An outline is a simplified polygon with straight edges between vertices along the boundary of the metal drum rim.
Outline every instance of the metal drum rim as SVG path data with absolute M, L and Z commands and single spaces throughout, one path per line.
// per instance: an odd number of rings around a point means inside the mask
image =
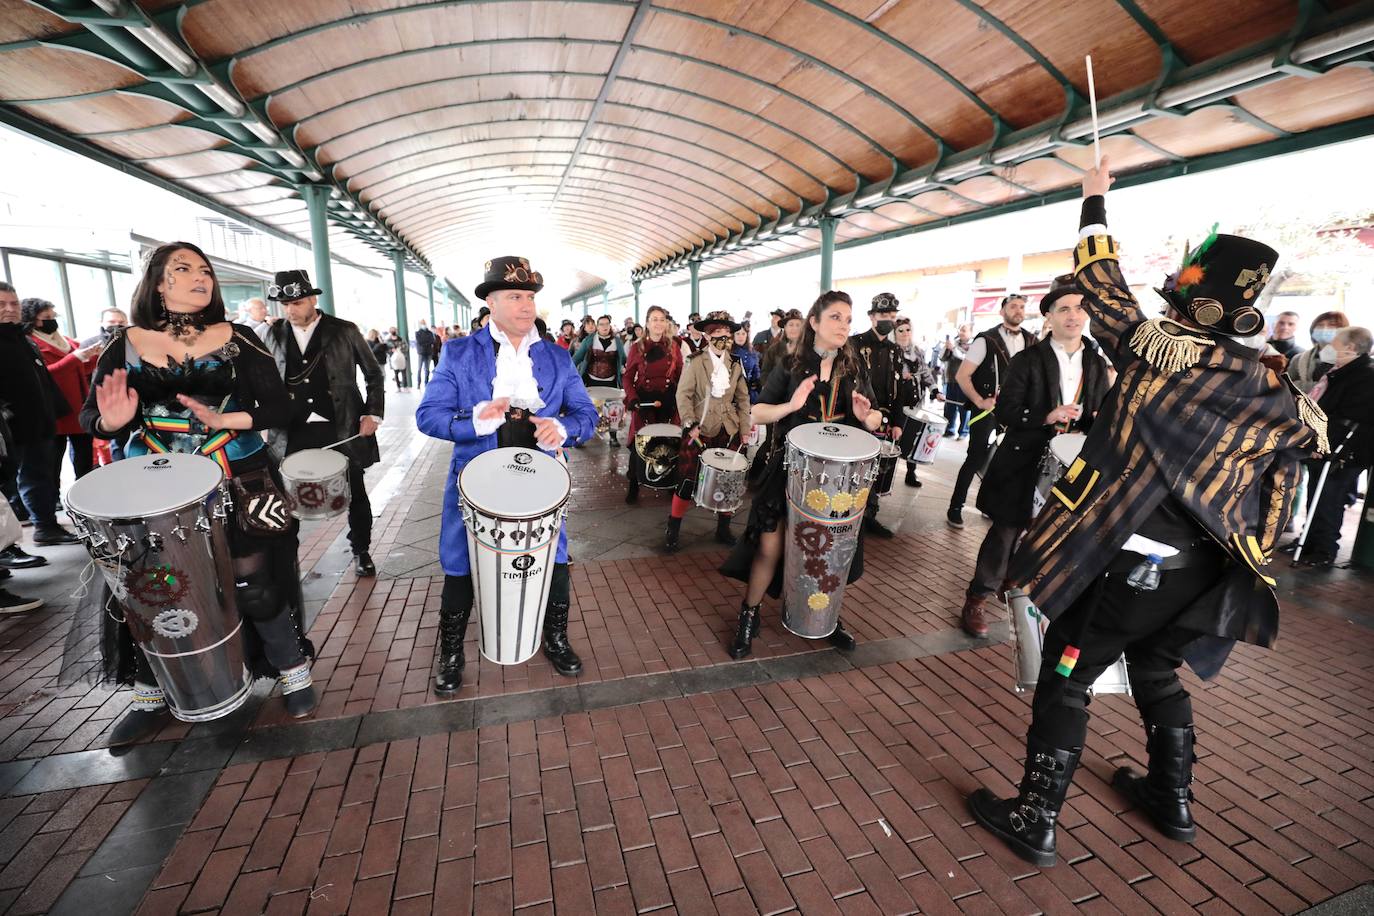
M 567 488 L 562 497 L 548 507 L 528 514 L 513 515 L 506 513 L 497 514 L 473 501 L 464 490 L 463 481 L 464 472 L 471 466 L 471 459 L 457 475 L 457 487 L 459 499 L 461 504 L 490 516 L 515 521 L 526 521 L 544 517 L 565 506 L 571 497 L 572 484 L 570 471 L 565 463 L 553 458 L 565 475 Z M 524 450 L 547 454 L 538 449 L 522 449 Z M 490 454 L 491 450 L 480 454 Z

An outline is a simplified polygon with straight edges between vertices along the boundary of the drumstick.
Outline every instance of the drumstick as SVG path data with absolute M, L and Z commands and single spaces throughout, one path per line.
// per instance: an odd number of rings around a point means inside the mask
M 323 447 L 326 449 L 332 448 L 346 443 L 360 437 L 363 434 L 359 433 Z
M 1085 56 L 1090 102 L 1090 108 L 1092 124 L 1095 162 L 1095 169 L 1100 170 L 1101 157 L 1100 148 L 1098 118 L 1095 90 L 1094 76 L 1091 55 Z

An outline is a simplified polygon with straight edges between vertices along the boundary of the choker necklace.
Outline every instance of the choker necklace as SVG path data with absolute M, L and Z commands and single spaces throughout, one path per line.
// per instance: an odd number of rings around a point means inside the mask
M 167 310 L 166 315 L 166 330 L 175 339 L 189 344 L 194 342 L 205 329 L 206 324 L 199 313 L 178 313 Z
M 829 358 L 837 357 L 838 349 L 824 349 L 817 345 L 813 345 L 814 352 L 823 360 Z

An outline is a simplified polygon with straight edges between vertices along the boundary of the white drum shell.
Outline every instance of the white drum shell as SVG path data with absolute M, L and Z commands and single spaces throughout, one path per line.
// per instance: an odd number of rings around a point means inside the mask
M 1079 455 L 1087 436 L 1081 433 L 1064 433 L 1053 437 L 1041 462 L 1035 491 L 1032 496 L 1032 517 L 1037 516 L 1048 500 L 1053 486 L 1068 469 Z
M 571 484 L 565 465 L 548 455 L 529 449 L 507 448 L 485 453 L 466 465 L 458 480 L 476 605 L 480 617 L 479 649 L 484 657 L 500 665 L 517 665 L 528 661 L 539 648 L 558 542 Z M 525 481 L 520 478 L 529 473 L 552 475 L 556 480 L 549 488 L 562 494 L 553 506 L 502 514 L 497 506 Z M 517 463 L 515 459 L 522 455 L 530 460 Z M 534 468 L 525 472 L 514 468 Z
M 174 717 L 187 722 L 209 721 L 228 715 L 244 703 L 252 687 L 240 631 L 242 622 L 237 609 L 234 572 L 227 533 L 231 503 L 217 464 L 203 456 L 149 454 L 94 469 L 67 492 L 67 512 L 115 598 L 132 636 L 146 657 Z M 194 500 L 141 517 L 99 517 L 85 495 L 113 484 L 129 489 L 131 472 L 147 481 L 129 495 L 154 499 L 164 495 L 166 475 L 191 467 L 198 475 L 216 478 L 216 483 Z M 215 474 L 207 475 L 205 465 L 214 466 Z
M 943 414 L 925 408 L 907 408 L 908 423 L 916 424 L 917 434 L 910 440 L 911 444 L 907 457 L 920 464 L 931 464 L 935 462 L 948 424 Z
M 1010 611 L 1015 674 L 1014 683 L 1016 692 L 1033 691 L 1037 684 L 1042 663 L 1044 636 L 1050 622 L 1035 608 L 1028 595 L 1021 588 L 1007 591 L 1005 598 Z M 1130 694 L 1131 690 L 1127 670 L 1127 663 L 1123 655 L 1100 675 L 1090 689 L 1093 694 L 1117 693 Z
M 283 483 L 284 496 L 292 516 L 303 520 L 331 518 L 346 512 L 351 500 L 351 491 L 348 482 L 348 460 L 346 456 L 331 449 L 307 449 L 290 454 L 282 461 L 279 470 Z

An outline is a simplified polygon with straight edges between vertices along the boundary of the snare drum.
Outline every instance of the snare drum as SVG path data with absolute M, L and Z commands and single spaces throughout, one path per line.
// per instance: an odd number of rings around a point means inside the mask
M 348 458 L 341 453 L 330 449 L 306 449 L 287 456 L 282 462 L 280 468 L 285 499 L 291 513 L 298 519 L 321 519 L 336 516 L 346 511 L 350 503 L 351 493 L 348 482 Z
M 1022 692 L 1035 689 L 1042 664 L 1043 644 L 1048 622 L 1033 604 L 1027 594 L 1022 589 L 1013 589 L 1006 592 L 1005 599 L 1010 611 L 1015 673 L 1015 691 Z M 1131 694 L 1126 661 L 1123 655 L 1100 675 L 1090 689 L 1094 694 L 1117 693 Z
M 942 413 L 923 407 L 908 407 L 903 409 L 907 417 L 902 439 L 903 451 L 908 459 L 921 464 L 934 464 L 948 422 Z
M 641 485 L 651 489 L 674 489 L 679 482 L 678 461 L 682 437 L 682 427 L 675 424 L 659 423 L 642 426 L 635 435 L 634 448 L 640 460 L 637 464 Z
M 591 386 L 586 390 L 599 414 L 597 434 L 604 438 L 621 429 L 625 416 L 624 393 L 622 389 L 602 386 Z
M 172 453 L 131 457 L 93 470 L 71 485 L 65 498 L 68 514 L 121 607 L 133 642 L 142 650 L 174 716 L 183 721 L 198 722 L 221 718 L 238 708 L 247 698 L 252 685 L 239 632 L 242 622 L 236 606 L 235 578 L 226 527 L 231 504 L 220 465 L 204 456 Z
M 822 638 L 835 631 L 850 567 L 858 546 L 859 530 L 877 471 L 880 440 L 863 430 L 838 424 L 812 423 L 794 427 L 787 436 L 785 447 L 787 511 L 784 557 L 782 622 L 789 631 L 806 638 Z
M 1080 453 L 1087 436 L 1081 433 L 1064 433 L 1055 436 L 1050 442 L 1039 468 L 1039 475 L 1032 499 L 1032 517 L 1037 516 L 1046 502 L 1054 485 L 1073 463 Z
M 701 454 L 694 500 L 697 505 L 718 513 L 732 513 L 738 510 L 742 504 L 746 488 L 749 461 L 742 453 L 723 448 L 707 448 Z
M 466 531 L 474 594 L 481 621 L 479 648 L 483 656 L 500 665 L 522 664 L 534 655 L 540 645 L 550 583 L 571 482 L 566 465 L 538 449 L 500 448 L 482 453 L 468 462 L 459 475 L 458 491 Z
M 879 497 L 890 495 L 893 487 L 898 460 L 901 456 L 901 450 L 897 444 L 889 440 L 881 440 L 878 462 L 878 473 L 873 488 L 873 495 Z

